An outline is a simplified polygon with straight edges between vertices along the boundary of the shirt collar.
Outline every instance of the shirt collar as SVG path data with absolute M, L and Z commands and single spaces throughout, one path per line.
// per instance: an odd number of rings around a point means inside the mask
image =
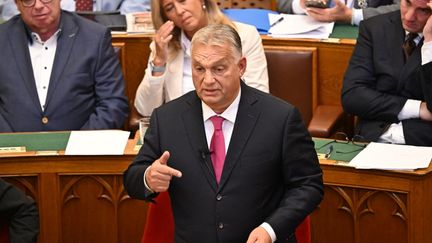
M 219 114 L 215 113 L 209 106 L 202 101 L 201 101 L 203 112 L 203 120 L 206 121 L 211 117 L 217 115 L 218 115 L 229 121 L 234 124 L 238 110 L 241 94 L 241 87 L 237 96 L 231 104 L 223 113 Z
M 423 37 L 423 33 L 416 33 L 419 35 L 415 38 L 414 39 L 414 43 L 415 41 L 416 45 L 418 45 L 420 41 Z M 407 38 L 407 35 L 411 32 L 409 32 L 405 30 L 405 38 Z
M 39 44 L 43 44 L 44 43 L 41 39 L 38 33 L 34 32 L 31 32 L 31 40 L 32 39 L 31 43 L 32 45 L 33 41 L 35 41 L 39 43 Z M 57 38 L 60 33 L 61 33 L 61 29 L 59 29 L 46 41 L 44 42 L 47 42 L 53 38 Z

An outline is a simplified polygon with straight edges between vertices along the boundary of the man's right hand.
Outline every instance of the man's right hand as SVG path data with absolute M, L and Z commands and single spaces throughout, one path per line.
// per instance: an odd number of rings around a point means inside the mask
M 323 9 L 317 8 L 306 8 L 306 12 L 309 16 L 318 21 L 323 22 L 334 22 L 347 23 L 351 23 L 352 13 L 352 9 L 348 8 L 342 1 L 338 0 L 333 0 L 334 4 L 336 5 L 331 8 L 327 8 Z
M 145 177 L 146 182 L 148 187 L 155 192 L 161 192 L 166 191 L 169 187 L 170 182 L 173 176 L 180 178 L 183 174 L 181 172 L 168 166 L 167 163 L 170 156 L 169 152 L 165 151 L 159 159 L 154 161 L 154 163 L 149 167 Z

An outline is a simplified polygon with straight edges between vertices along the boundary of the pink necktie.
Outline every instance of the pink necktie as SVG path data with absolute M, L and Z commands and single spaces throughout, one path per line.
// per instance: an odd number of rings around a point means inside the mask
M 223 168 L 225 157 L 225 146 L 224 137 L 222 129 L 222 124 L 224 120 L 224 118 L 219 116 L 214 116 L 209 119 L 212 121 L 214 128 L 214 132 L 211 141 L 210 148 L 211 154 L 211 158 L 214 170 L 217 183 L 219 184 Z
M 76 0 L 76 11 L 93 11 L 93 0 Z

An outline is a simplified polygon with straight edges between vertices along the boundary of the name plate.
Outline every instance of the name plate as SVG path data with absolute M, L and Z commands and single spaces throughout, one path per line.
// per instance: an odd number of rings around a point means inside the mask
M 5 153 L 15 153 L 26 152 L 26 147 L 0 147 L 0 154 Z

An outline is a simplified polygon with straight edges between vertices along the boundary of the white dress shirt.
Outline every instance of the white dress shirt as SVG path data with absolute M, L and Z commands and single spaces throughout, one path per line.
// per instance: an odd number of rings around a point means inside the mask
M 43 42 L 38 34 L 34 32 L 31 33 L 31 37 L 33 41 L 28 45 L 29 49 L 35 82 L 39 100 L 42 110 L 46 109 L 45 108 L 45 104 L 53 65 L 56 51 L 58 34 L 62 31 L 58 30 L 55 34 L 50 37 L 47 41 Z

